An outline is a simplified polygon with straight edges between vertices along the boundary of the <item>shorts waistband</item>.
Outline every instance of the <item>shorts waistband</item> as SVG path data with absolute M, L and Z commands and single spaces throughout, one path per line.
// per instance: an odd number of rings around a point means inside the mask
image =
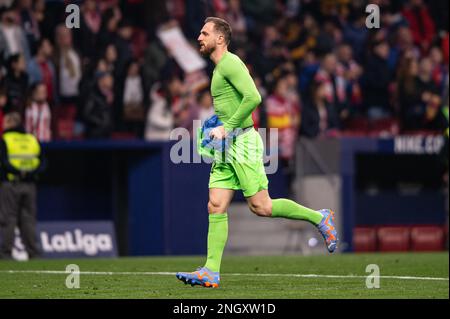
M 236 128 L 232 138 L 233 142 L 235 142 L 237 137 L 239 137 L 247 133 L 253 129 L 254 127 L 252 126 L 248 126 L 250 127 L 242 128 Z
M 236 136 L 242 135 L 243 134 L 249 131 L 255 127 L 252 126 L 248 126 L 250 127 L 242 128 L 238 128 L 234 129 L 237 130 L 237 134 Z

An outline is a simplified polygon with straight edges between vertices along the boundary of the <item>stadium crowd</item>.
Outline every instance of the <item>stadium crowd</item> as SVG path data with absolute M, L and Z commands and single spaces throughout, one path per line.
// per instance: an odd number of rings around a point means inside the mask
M 157 36 L 158 27 L 171 21 L 180 26 L 186 38 L 197 48 L 197 38 L 206 16 L 218 16 L 228 20 L 233 29 L 233 40 L 230 50 L 239 55 L 249 68 L 263 98 L 263 103 L 254 114 L 255 126 L 279 128 L 281 158 L 292 158 L 295 141 L 301 136 L 307 137 L 376 134 L 397 134 L 401 132 L 426 131 L 443 132 L 448 126 L 449 54 L 448 1 L 407 0 L 401 1 L 377 0 L 369 1 L 380 6 L 381 18 L 380 28 L 366 28 L 366 1 L 334 0 L 181 0 L 155 1 L 133 0 L 74 1 L 52 0 L 2 0 L 0 4 L 0 113 L 19 112 L 24 118 L 26 130 L 34 134 L 43 142 L 58 139 L 103 138 L 144 138 L 150 140 L 168 139 L 171 129 L 182 126 L 192 131 L 192 119 L 205 119 L 214 113 L 208 83 L 195 87 Z M 64 25 L 67 14 L 64 9 L 69 3 L 78 4 L 81 11 L 80 28 L 69 29 Z M 214 66 L 209 62 L 202 76 L 209 77 Z

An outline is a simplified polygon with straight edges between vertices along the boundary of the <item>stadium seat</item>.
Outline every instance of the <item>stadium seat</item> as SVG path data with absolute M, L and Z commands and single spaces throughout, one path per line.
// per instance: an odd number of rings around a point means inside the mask
M 416 226 L 411 229 L 411 240 L 412 250 L 417 251 L 439 251 L 444 249 L 444 242 L 445 236 L 443 227 L 437 226 Z
M 74 136 L 74 130 L 76 114 L 77 110 L 76 105 L 72 104 L 68 104 L 62 105 L 54 108 L 53 113 L 55 128 L 54 133 L 55 131 L 54 138 L 57 139 L 72 140 Z
M 74 135 L 74 128 L 75 124 L 73 120 L 71 119 L 57 119 L 56 124 L 56 139 L 71 140 L 73 139 Z
M 343 137 L 362 137 L 367 136 L 367 132 L 366 131 L 358 130 L 343 130 L 345 131 L 341 131 L 340 135 Z
M 397 135 L 399 131 L 399 125 L 398 121 L 394 118 L 387 118 L 385 119 L 375 120 L 370 122 L 370 135 L 376 137 L 386 135 Z
M 356 252 L 372 252 L 376 251 L 377 247 L 377 238 L 376 229 L 372 227 L 356 227 L 353 231 L 353 250 Z
M 404 130 L 400 133 L 402 133 L 402 135 L 415 136 L 438 136 L 442 135 L 442 133 L 441 131 L 423 130 Z
M 364 136 L 365 135 L 366 135 L 369 128 L 369 123 L 367 118 L 359 117 L 354 117 L 356 118 L 351 118 L 345 121 L 344 126 L 345 130 L 354 131 L 365 132 Z
M 111 139 L 116 140 L 130 140 L 137 139 L 137 137 L 134 133 L 128 132 L 113 132 L 111 135 Z
M 380 227 L 377 233 L 378 241 L 378 245 L 379 251 L 387 252 L 400 251 L 410 251 L 410 231 L 408 227 L 393 226 L 391 227 Z

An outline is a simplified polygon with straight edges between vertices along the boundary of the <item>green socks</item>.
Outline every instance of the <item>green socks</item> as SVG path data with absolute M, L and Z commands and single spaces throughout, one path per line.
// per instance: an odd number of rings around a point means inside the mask
M 275 217 L 280 217 L 289 219 L 304 220 L 308 221 L 316 225 L 320 223 L 323 217 L 321 213 L 318 212 L 300 205 L 293 201 L 288 199 L 273 199 L 272 202 L 272 217 L 277 218 Z
M 223 253 L 228 237 L 228 216 L 226 212 L 221 214 L 209 214 L 209 223 L 207 247 L 207 259 L 205 267 L 214 272 L 219 272 Z M 308 221 L 316 225 L 319 224 L 323 217 L 321 213 L 302 206 L 291 200 L 287 199 L 274 199 L 272 202 L 272 218 L 280 217 L 289 219 L 304 220 Z
M 227 241 L 228 233 L 228 216 L 226 212 L 222 214 L 209 214 L 208 244 L 207 247 L 207 260 L 205 266 L 210 270 L 214 272 L 219 272 L 221 263 L 222 255 Z

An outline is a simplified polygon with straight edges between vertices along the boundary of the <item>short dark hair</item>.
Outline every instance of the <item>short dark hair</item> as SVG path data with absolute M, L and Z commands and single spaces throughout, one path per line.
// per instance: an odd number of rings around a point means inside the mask
M 15 112 L 10 112 L 5 114 L 4 119 L 5 120 L 9 121 L 11 123 L 11 127 L 17 127 L 21 125 L 22 125 L 22 118 L 19 112 L 17 112 L 13 111 Z
M 45 42 L 48 42 L 51 46 L 52 44 L 52 43 L 50 39 L 48 38 L 43 37 L 39 39 L 36 43 L 36 51 L 39 51 L 43 46 Z
M 13 64 L 17 63 L 21 57 L 22 55 L 20 53 L 17 53 L 10 55 L 8 58 L 6 66 L 8 74 L 9 73 L 13 73 Z
M 214 24 L 215 30 L 222 34 L 224 36 L 225 42 L 228 46 L 230 42 L 232 35 L 232 29 L 228 22 L 226 20 L 216 17 L 207 17 L 204 22 L 205 23 L 211 22 Z

